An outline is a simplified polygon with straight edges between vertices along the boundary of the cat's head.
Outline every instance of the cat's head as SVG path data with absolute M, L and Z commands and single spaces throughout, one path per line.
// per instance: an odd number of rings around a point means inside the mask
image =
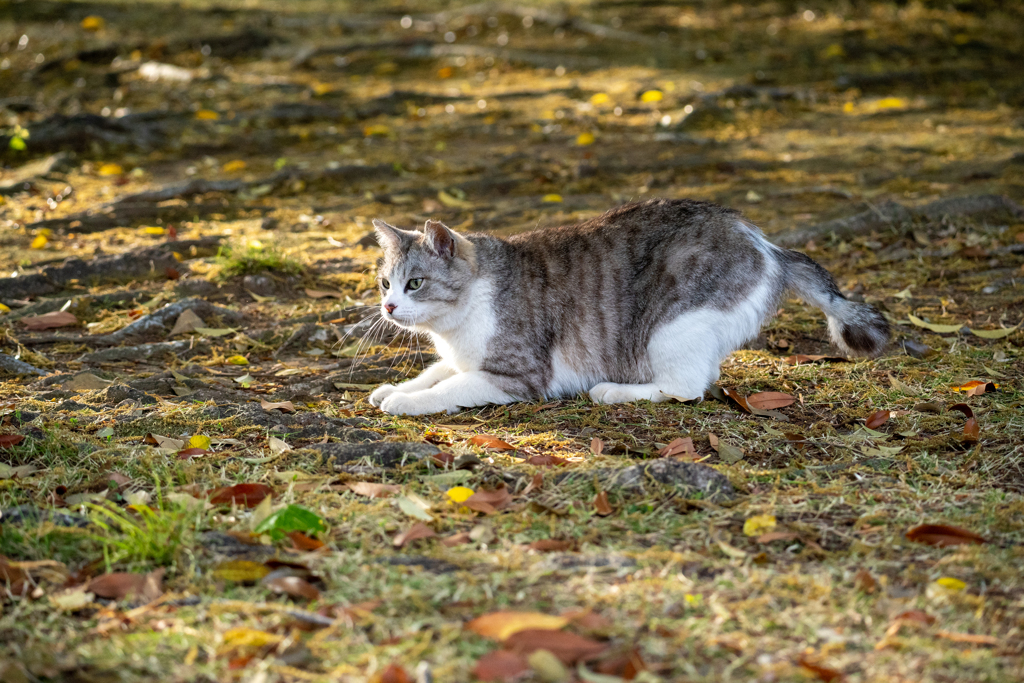
M 378 220 L 373 220 L 378 242 L 385 254 L 378 266 L 378 283 L 380 288 L 382 312 L 385 318 L 404 328 L 422 331 L 442 331 L 456 321 L 465 304 L 464 295 L 474 279 L 475 261 L 473 244 L 438 221 L 427 220 L 422 231 L 403 230 Z

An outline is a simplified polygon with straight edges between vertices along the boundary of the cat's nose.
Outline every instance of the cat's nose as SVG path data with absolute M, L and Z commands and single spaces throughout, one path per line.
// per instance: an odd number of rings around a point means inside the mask
M 392 314 L 397 307 L 397 305 L 393 303 L 386 303 L 388 304 L 384 304 L 384 307 L 387 312 L 387 313 Z

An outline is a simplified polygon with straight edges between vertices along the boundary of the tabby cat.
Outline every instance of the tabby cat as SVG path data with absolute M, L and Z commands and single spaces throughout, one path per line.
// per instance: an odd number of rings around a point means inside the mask
M 391 414 L 420 415 L 539 398 L 558 398 L 588 392 L 594 402 L 610 404 L 641 400 L 696 399 L 719 377 L 720 360 L 758 334 L 761 325 L 772 318 L 788 289 L 826 313 L 831 340 L 847 354 L 877 356 L 887 346 L 889 331 L 886 320 L 875 307 L 846 300 L 827 271 L 806 255 L 775 246 L 736 211 L 702 201 L 656 199 L 622 206 L 584 223 L 529 232 L 505 239 L 483 234 L 462 235 L 431 219 L 421 231 L 408 231 L 374 220 L 378 242 L 385 252 L 378 268 L 384 318 L 400 327 L 429 335 L 440 359 L 409 382 L 382 385 L 369 396 L 372 404 Z

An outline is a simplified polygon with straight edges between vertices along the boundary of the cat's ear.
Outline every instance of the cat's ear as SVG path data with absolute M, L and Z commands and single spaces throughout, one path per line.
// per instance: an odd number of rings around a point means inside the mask
M 454 233 L 441 222 L 432 220 L 427 220 L 424 226 L 424 240 L 429 249 L 437 255 L 443 258 L 449 259 L 454 257 L 456 253 L 456 237 Z
M 401 251 L 403 236 L 403 231 L 381 220 L 374 219 L 372 222 L 374 227 L 378 245 L 386 251 Z

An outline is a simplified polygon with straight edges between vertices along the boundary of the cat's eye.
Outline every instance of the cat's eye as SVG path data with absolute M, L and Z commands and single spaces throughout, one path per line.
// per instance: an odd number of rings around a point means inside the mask
M 417 278 L 415 279 L 410 279 L 407 284 L 407 290 L 412 291 L 419 289 L 422 286 L 423 280 L 422 278 Z
M 388 279 L 386 278 L 382 278 L 381 280 L 381 284 L 384 289 L 390 289 L 390 283 Z

